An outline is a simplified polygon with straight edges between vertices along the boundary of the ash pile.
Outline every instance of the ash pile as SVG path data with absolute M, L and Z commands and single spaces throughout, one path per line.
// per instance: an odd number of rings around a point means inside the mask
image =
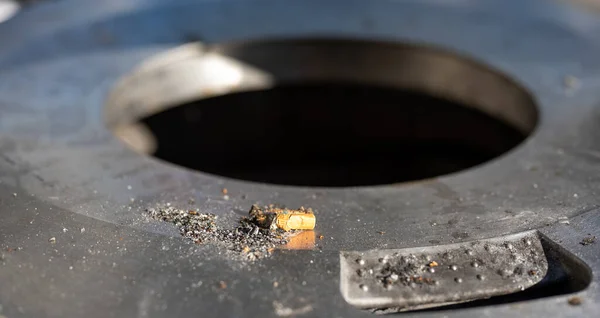
M 209 213 L 202 213 L 195 210 L 179 209 L 172 205 L 146 209 L 146 214 L 152 219 L 172 223 L 178 228 L 181 235 L 197 244 L 211 245 L 225 249 L 230 257 L 242 260 L 252 261 L 270 256 L 277 247 L 287 244 L 292 237 L 305 230 L 313 230 L 316 220 L 313 211 L 302 208 L 297 210 L 282 208 L 277 208 L 272 205 L 261 208 L 257 205 L 253 205 L 247 217 L 242 217 L 235 228 L 227 228 L 217 225 L 217 215 Z

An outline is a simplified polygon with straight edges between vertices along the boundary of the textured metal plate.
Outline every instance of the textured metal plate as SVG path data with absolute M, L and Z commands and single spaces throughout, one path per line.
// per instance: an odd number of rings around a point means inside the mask
M 341 253 L 341 291 L 345 299 L 352 305 L 364 308 L 396 308 L 404 310 L 443 305 L 480 299 L 521 291 L 526 289 L 541 281 L 548 269 L 548 263 L 541 243 L 535 232 L 524 235 L 517 235 L 465 243 L 429 247 Z

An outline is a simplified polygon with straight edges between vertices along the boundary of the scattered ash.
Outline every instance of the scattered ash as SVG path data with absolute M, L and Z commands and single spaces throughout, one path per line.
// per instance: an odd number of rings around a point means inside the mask
M 420 285 L 432 285 L 437 284 L 435 280 L 421 275 L 427 267 L 416 260 L 413 254 L 407 257 L 402 256 L 399 260 L 396 261 L 384 260 L 384 264 L 379 268 L 376 277 L 381 285 L 386 289 L 391 286 L 399 284 L 401 285 L 413 287 Z
M 181 235 L 197 244 L 204 244 L 211 245 L 226 249 L 233 258 L 252 261 L 263 258 L 268 257 L 276 247 L 287 243 L 293 234 L 276 229 L 265 229 L 257 225 L 253 219 L 244 217 L 240 219 L 239 223 L 236 227 L 232 229 L 220 227 L 216 222 L 217 216 L 213 214 L 199 212 L 191 210 L 184 210 L 169 206 L 164 207 L 148 208 L 146 211 L 149 217 L 153 219 L 171 223 L 178 227 Z
M 581 245 L 586 246 L 593 244 L 596 242 L 596 236 L 590 236 L 583 238 L 580 242 Z

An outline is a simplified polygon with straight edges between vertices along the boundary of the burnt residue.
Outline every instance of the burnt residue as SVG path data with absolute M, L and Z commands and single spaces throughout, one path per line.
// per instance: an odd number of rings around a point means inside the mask
M 376 276 L 382 286 L 386 289 L 390 289 L 394 284 L 398 285 L 399 284 L 404 286 L 415 287 L 422 284 L 436 284 L 435 280 L 431 278 L 422 276 L 424 266 L 421 261 L 417 260 L 414 255 L 410 255 L 407 257 L 401 257 L 392 261 L 383 259 L 385 261 L 383 265 L 379 270 Z
M 266 229 L 259 226 L 252 218 L 244 217 L 240 218 L 238 225 L 234 228 L 227 228 L 220 226 L 217 222 L 217 215 L 208 213 L 202 213 L 195 210 L 183 209 L 179 209 L 172 206 L 160 206 L 162 207 L 150 208 L 146 210 L 147 215 L 153 219 L 168 222 L 174 224 L 178 228 L 181 235 L 197 244 L 209 245 L 224 249 L 226 250 L 229 257 L 233 259 L 252 261 L 263 258 L 268 257 L 276 247 L 284 245 L 288 243 L 293 233 L 287 233 L 281 230 L 275 229 Z
M 584 238 L 580 241 L 580 245 L 587 246 L 596 243 L 596 236 L 591 236 L 591 235 Z

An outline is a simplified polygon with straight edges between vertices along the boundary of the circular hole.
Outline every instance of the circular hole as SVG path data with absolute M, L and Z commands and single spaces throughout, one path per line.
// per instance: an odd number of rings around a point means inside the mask
M 459 171 L 496 158 L 522 142 L 535 128 L 537 113 L 532 98 L 520 87 L 504 76 L 470 60 L 440 50 L 410 45 L 364 41 L 314 40 L 282 40 L 207 46 L 197 43 L 184 46 L 146 61 L 116 86 L 107 103 L 106 120 L 118 137 L 137 150 L 185 167 L 227 177 L 260 182 L 289 185 L 338 187 L 388 184 L 429 178 Z

